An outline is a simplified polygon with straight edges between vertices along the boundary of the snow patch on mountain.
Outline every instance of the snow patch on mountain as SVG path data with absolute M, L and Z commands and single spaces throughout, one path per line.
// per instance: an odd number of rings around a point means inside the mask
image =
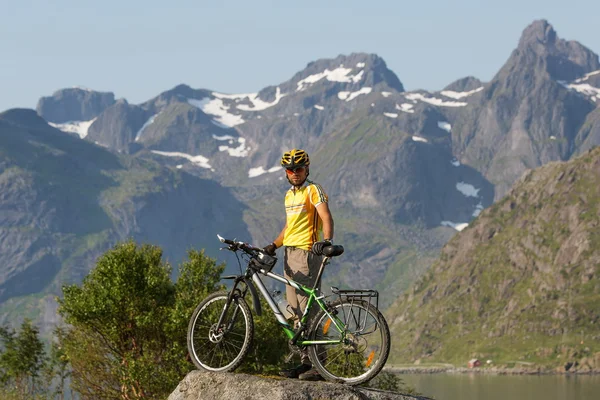
M 465 102 L 445 101 L 441 99 L 434 97 L 428 97 L 420 93 L 410 93 L 405 95 L 405 98 L 412 101 L 416 103 L 418 99 L 419 100 L 433 105 L 447 107 L 462 107 L 468 104 Z
M 401 111 L 408 113 L 414 113 L 413 106 L 414 108 L 414 105 L 409 103 L 404 103 L 400 105 L 396 104 L 395 108 Z
M 589 97 L 593 102 L 600 101 L 600 88 L 595 87 L 587 83 L 582 83 L 589 79 L 592 75 L 600 74 L 600 70 L 597 70 L 586 74 L 582 77 L 570 82 L 560 80 L 556 81 L 563 86 L 568 89 L 573 90 L 583 95 Z
M 143 132 L 145 128 L 153 123 L 158 114 L 154 114 L 148 119 L 138 131 L 136 134 L 134 141 L 137 142 L 139 141 Z
M 322 79 L 327 79 L 328 81 L 337 82 L 356 83 L 360 81 L 365 70 L 362 70 L 355 75 L 348 75 L 352 72 L 353 68 L 344 68 L 342 64 L 340 67 L 332 70 L 327 69 L 320 73 L 311 75 L 297 82 L 297 91 L 301 91 L 305 90 L 308 86 L 321 80 Z
M 87 121 L 70 121 L 63 123 L 56 123 L 48 122 L 48 124 L 64 132 L 75 133 L 79 135 L 79 137 L 83 139 L 87 136 L 89 128 L 97 118 Z
M 438 127 L 444 130 L 445 130 L 450 133 L 451 131 L 451 124 L 445 121 L 438 121 L 437 126 L 438 124 Z
M 280 100 L 288 94 L 282 94 L 280 89 L 278 86 L 276 89 L 275 99 L 271 102 L 266 102 L 262 100 L 258 97 L 258 93 L 242 94 L 224 94 L 215 92 L 211 93 L 216 97 L 222 99 L 233 99 L 238 101 L 240 100 L 247 99 L 253 104 L 251 106 L 244 104 L 237 105 L 236 108 L 243 111 L 261 111 L 274 106 L 279 103 Z
M 461 193 L 467 197 L 479 197 L 478 193 L 481 189 L 476 189 L 473 185 L 465 183 L 466 182 L 460 182 L 456 184 L 456 189 L 461 192 Z
M 320 105 L 314 105 L 314 109 L 315 108 L 319 110 L 324 110 L 324 107 Z
M 391 92 L 383 91 L 381 92 L 382 96 L 387 98 L 388 97 L 392 94 Z
M 226 128 L 231 128 L 237 125 L 243 124 L 245 121 L 241 115 L 236 115 L 229 112 L 230 106 L 224 104 L 223 100 L 220 98 L 211 99 L 207 97 L 199 100 L 197 99 L 188 99 L 188 103 L 200 109 L 207 114 L 216 117 L 213 121 L 216 125 Z
M 261 166 L 262 167 L 250 168 L 248 172 L 248 177 L 251 178 L 256 177 L 262 175 L 266 173 L 270 173 L 278 171 L 282 169 L 282 167 L 280 166 L 275 166 L 267 170 L 266 170 Z
M 600 74 L 600 70 L 596 70 L 586 74 L 582 77 L 577 79 L 573 82 L 578 83 L 588 80 L 591 76 L 598 74 Z
M 482 203 L 480 202 L 475 208 L 475 210 L 472 215 L 473 217 L 477 217 L 483 211 L 484 207 Z
M 412 135 L 412 140 L 414 141 L 428 143 L 428 140 L 425 138 L 418 136 L 414 135 L 413 137 Z
M 228 146 L 219 146 L 218 149 L 220 152 L 227 151 L 230 156 L 237 157 L 246 157 L 251 149 L 250 147 L 246 147 L 246 139 L 241 137 L 240 136 L 237 140 L 240 144 L 238 147 L 232 148 Z
M 585 96 L 589 96 L 592 101 L 600 100 L 600 88 L 597 88 L 587 83 L 567 83 L 563 81 L 557 81 L 562 85 L 568 89 L 571 89 Z
M 383 115 L 390 118 L 397 118 L 398 116 L 398 114 L 396 113 L 390 113 L 384 112 Z
M 459 92 L 444 90 L 446 91 L 441 91 L 440 94 L 444 95 L 444 96 L 452 98 L 457 100 L 462 98 L 467 97 L 484 89 L 483 85 L 473 90 L 464 92 Z
M 233 141 L 237 139 L 236 138 L 230 135 L 224 135 L 220 136 L 216 135 L 212 134 L 213 139 L 221 141 L 227 141 L 230 143 L 228 144 L 233 144 Z
M 447 226 L 453 228 L 458 231 L 462 231 L 464 229 L 468 226 L 468 223 L 456 223 L 449 221 L 442 221 L 441 224 L 443 226 Z
M 344 91 L 342 91 L 338 93 L 338 98 L 342 100 L 349 101 L 353 100 L 353 99 L 362 94 L 367 94 L 371 93 L 372 89 L 371 87 L 364 87 L 359 90 L 354 92 Z
M 151 150 L 152 153 L 163 156 L 170 157 L 177 157 L 184 158 L 188 160 L 198 166 L 204 168 L 213 170 L 211 165 L 209 163 L 209 159 L 203 156 L 199 155 L 193 156 L 189 154 L 178 152 L 168 152 L 153 150 Z

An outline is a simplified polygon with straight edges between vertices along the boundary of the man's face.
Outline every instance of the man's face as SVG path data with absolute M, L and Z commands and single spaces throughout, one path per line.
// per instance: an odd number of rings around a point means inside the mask
M 302 185 L 306 179 L 307 177 L 307 171 L 306 167 L 296 167 L 298 168 L 290 169 L 286 169 L 286 173 L 288 178 L 292 185 L 297 186 Z

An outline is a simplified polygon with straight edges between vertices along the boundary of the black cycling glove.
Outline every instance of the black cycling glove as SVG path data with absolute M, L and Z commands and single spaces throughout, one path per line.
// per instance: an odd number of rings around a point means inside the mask
M 332 242 L 329 240 L 322 240 L 324 241 L 319 241 L 314 243 L 312 247 L 312 251 L 314 254 L 321 255 L 323 254 L 323 249 L 328 246 L 332 246 Z
M 263 251 L 267 254 L 271 256 L 275 256 L 276 252 L 275 252 L 277 248 L 275 244 L 273 243 L 271 243 L 263 248 Z

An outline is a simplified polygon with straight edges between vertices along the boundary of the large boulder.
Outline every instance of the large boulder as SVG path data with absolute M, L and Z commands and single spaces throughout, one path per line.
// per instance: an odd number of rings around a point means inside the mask
M 180 383 L 171 394 L 167 400 L 225 399 L 230 400 L 250 400 L 255 399 L 284 400 L 325 399 L 348 400 L 412 400 L 416 399 L 427 400 L 426 397 L 410 396 L 392 392 L 356 387 L 324 382 L 309 382 L 297 380 L 268 378 L 244 374 L 220 373 L 206 372 L 197 370 L 189 373 Z

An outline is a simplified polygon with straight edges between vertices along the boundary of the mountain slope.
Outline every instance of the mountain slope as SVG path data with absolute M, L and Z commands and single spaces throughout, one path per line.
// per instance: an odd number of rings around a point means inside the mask
M 494 360 L 497 364 L 517 360 L 553 366 L 578 361 L 583 369 L 600 368 L 600 241 L 600 148 L 596 148 L 567 163 L 551 163 L 538 169 L 527 172 L 504 198 L 481 214 L 473 224 L 450 240 L 433 266 L 390 310 L 390 321 L 395 343 L 393 359 L 406 361 L 422 359 L 463 363 L 471 357 Z
M 218 255 L 217 233 L 231 236 L 248 234 L 242 218 L 243 207 L 227 189 L 212 181 L 203 180 L 188 174 L 166 168 L 155 162 L 116 154 L 51 127 L 32 110 L 15 109 L 0 114 L 0 300 L 2 304 L 2 319 L 11 318 L 11 312 L 22 313 L 24 304 L 29 302 L 22 296 L 36 295 L 31 301 L 60 293 L 63 284 L 80 281 L 93 265 L 96 258 L 117 241 L 130 238 L 159 245 L 163 248 L 165 257 L 175 265 L 183 259 L 187 249 L 205 247 L 212 256 Z M 51 307 L 44 299 L 37 312 Z

